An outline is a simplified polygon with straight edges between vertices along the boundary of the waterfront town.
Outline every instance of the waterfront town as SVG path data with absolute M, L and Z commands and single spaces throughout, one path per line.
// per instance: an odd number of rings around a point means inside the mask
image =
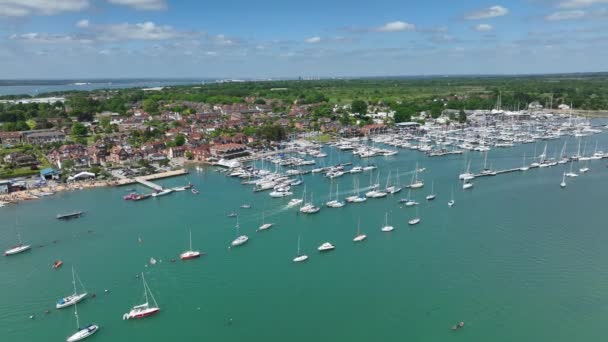
M 183 168 L 187 164 L 218 164 L 222 166 L 240 165 L 238 161 L 256 159 L 274 151 L 281 151 L 295 141 L 322 143 L 339 139 L 368 138 L 390 133 L 406 133 L 413 139 L 420 138 L 432 132 L 457 132 L 465 129 L 474 130 L 474 139 L 471 144 L 452 145 L 448 151 L 444 136 L 433 144 L 421 145 L 419 150 L 432 156 L 459 152 L 490 143 L 480 130 L 504 124 L 525 123 L 527 128 L 558 118 L 573 118 L 572 109 L 563 103 L 546 110 L 538 101 L 527 103 L 524 110 L 502 110 L 499 96 L 493 109 L 458 110 L 447 108 L 448 102 L 466 98 L 455 95 L 445 98 L 435 98 L 430 103 L 433 110 L 422 110 L 409 114 L 406 122 L 395 107 L 379 102 L 374 103 L 359 101 L 341 105 L 324 102 L 301 104 L 297 101 L 280 107 L 268 105 L 273 99 L 245 97 L 244 101 L 227 104 L 212 104 L 187 101 L 160 101 L 152 106 L 144 101 L 131 102 L 123 114 L 110 111 L 86 112 L 71 117 L 70 112 L 78 109 L 69 107 L 74 102 L 62 97 L 40 98 L 35 101 L 14 99 L 4 102 L 4 110 L 9 113 L 12 108 L 27 105 L 52 107 L 67 114 L 62 117 L 44 119 L 44 126 L 53 128 L 6 131 L 0 132 L 2 162 L 0 190 L 3 202 L 34 198 L 65 189 L 116 185 L 118 181 L 139 176 L 146 176 Z M 30 127 L 37 127 L 42 119 L 31 120 Z

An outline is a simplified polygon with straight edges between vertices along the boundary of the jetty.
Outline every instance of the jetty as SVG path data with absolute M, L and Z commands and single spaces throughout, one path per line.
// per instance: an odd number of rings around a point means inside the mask
M 162 191 L 163 187 L 150 181 L 154 180 L 184 175 L 189 173 L 186 169 L 178 169 L 180 170 L 175 170 L 143 176 L 132 178 L 124 178 L 119 180 L 116 184 L 118 186 L 128 185 L 131 184 L 138 183 L 157 191 Z
M 154 190 L 158 191 L 162 191 L 163 190 L 162 186 L 156 184 L 142 178 L 138 177 L 137 177 L 133 179 L 135 180 L 135 181 Z

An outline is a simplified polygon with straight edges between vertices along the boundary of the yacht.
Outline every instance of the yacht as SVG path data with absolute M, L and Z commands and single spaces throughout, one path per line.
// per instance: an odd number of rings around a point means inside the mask
M 257 231 L 261 231 L 266 230 L 272 227 L 273 225 L 273 223 L 265 223 L 265 213 L 263 213 L 262 226 L 261 224 Z
M 563 188 L 567 187 L 566 186 L 565 177 L 566 177 L 565 173 L 563 173 L 562 182 L 560 183 L 560 187 Z
M 344 206 L 345 204 L 345 203 L 338 200 L 339 189 L 339 185 L 337 183 L 336 188 L 336 198 L 333 200 L 331 200 L 331 184 L 330 187 L 330 199 L 327 203 L 326 201 L 326 206 L 332 208 L 340 208 Z
M 568 177 L 578 177 L 578 174 L 573 172 L 573 163 L 571 163 L 571 167 L 569 172 L 565 173 L 565 176 Z
M 455 204 L 454 197 L 454 192 L 452 188 L 451 197 L 450 201 L 448 201 L 448 206 L 451 207 Z
M 323 252 L 330 251 L 336 248 L 335 247 L 335 246 L 328 242 L 325 242 L 318 247 L 318 251 Z
M 72 266 L 72 275 L 73 293 L 65 297 L 58 300 L 56 304 L 56 309 L 61 309 L 69 306 L 74 305 L 87 297 L 87 293 L 79 278 L 78 280 L 83 290 L 82 294 L 77 292 L 76 283 L 76 277 L 75 272 Z
M 356 173 L 360 173 L 363 172 L 363 168 L 360 166 L 356 166 L 352 168 L 349 172 L 352 174 Z
M 301 254 L 300 247 L 300 236 L 298 236 L 297 254 L 295 258 L 293 260 L 294 263 L 306 261 L 308 258 L 308 256 L 304 254 Z
M 430 194 L 426 196 L 426 200 L 429 201 L 434 200 L 436 198 L 436 194 L 434 192 L 434 181 L 432 181 L 432 185 L 431 192 Z
M 269 196 L 275 198 L 279 198 L 291 196 L 293 195 L 293 192 L 289 191 L 274 191 L 270 193 Z
M 388 224 L 388 213 L 385 213 L 385 223 L 383 227 L 381 229 L 382 232 L 390 232 L 394 230 L 394 227 L 389 225 Z
M 192 249 L 192 236 L 191 231 L 190 229 L 189 236 L 189 250 L 186 251 L 180 254 L 180 259 L 182 260 L 186 260 L 198 258 L 200 257 L 201 253 Z
M 414 201 L 411 197 L 411 190 L 409 190 L 408 193 L 408 197 L 405 199 L 401 199 L 400 201 L 402 204 L 403 202 L 405 206 L 408 207 L 414 206 L 418 204 L 418 202 Z
M 299 211 L 302 213 L 307 214 L 311 214 L 318 213 L 320 210 L 320 208 L 315 206 L 311 203 L 308 203 L 301 207 Z
M 402 191 L 402 187 L 400 187 L 399 183 L 399 179 L 398 172 L 397 170 L 396 182 L 397 183 L 393 185 L 389 185 L 390 179 L 390 173 L 389 171 L 389 175 L 387 178 L 387 182 L 386 187 L 384 191 L 385 192 L 389 194 L 394 194 L 398 193 Z
M 31 249 L 31 245 L 23 244 L 22 245 L 21 243 L 17 245 L 12 247 L 4 252 L 5 257 L 6 256 L 9 256 L 21 253 Z
M 299 198 L 296 198 L 292 199 L 288 202 L 287 207 L 290 208 L 298 206 L 302 204 L 303 203 L 303 199 Z
M 360 230 L 360 220 L 359 218 L 357 230 L 357 234 L 353 239 L 354 242 L 360 242 L 366 239 L 367 236 L 366 235 L 361 233 Z
M 247 235 L 241 235 L 239 236 L 231 242 L 231 246 L 229 247 L 235 247 L 240 246 L 248 242 L 248 238 L 249 239 Z M 236 232 L 238 236 L 239 233 L 240 226 L 239 224 L 238 217 L 237 215 Z
M 422 188 L 424 186 L 424 182 L 420 180 L 419 181 L 417 176 L 418 172 L 418 164 L 416 164 L 416 169 L 413 176 L 411 184 L 410 183 L 409 188 L 414 189 Z
M 410 225 L 415 225 L 419 223 L 420 223 L 421 219 L 419 218 L 415 218 L 408 221 L 409 226 Z
M 529 169 L 529 165 L 528 167 L 525 163 L 526 159 L 526 155 L 524 152 L 522 167 L 519 168 L 520 171 L 528 171 Z
M 410 225 L 414 225 L 419 224 L 421 220 L 418 215 L 418 207 L 416 207 L 416 216 L 412 219 L 408 221 L 409 226 Z
M 161 310 L 160 309 L 154 297 L 145 280 L 144 274 L 142 271 L 141 276 L 143 282 L 144 288 L 145 303 L 143 304 L 134 306 L 129 312 L 123 315 L 123 320 L 126 320 L 136 318 L 138 319 L 147 317 L 157 313 Z M 149 294 L 153 301 L 155 305 L 150 305 L 148 295 Z
M 354 188 L 354 192 L 356 192 L 356 195 L 349 196 L 345 198 L 345 201 L 349 203 L 360 203 L 364 202 L 368 199 L 367 198 L 360 195 L 359 190 L 359 183 L 358 179 L 354 179 L 353 182 Z
M 469 181 L 464 181 L 463 186 L 462 185 L 463 190 L 469 189 L 473 187 L 473 183 L 467 182 Z
M 248 242 L 248 236 L 244 235 L 240 235 L 242 236 L 239 236 L 231 242 L 231 246 L 234 247 L 242 245 Z
M 475 178 L 475 175 L 469 171 L 470 169 L 470 161 L 467 165 L 467 169 L 466 169 L 465 173 L 460 174 L 459 177 L 460 180 L 470 180 Z
M 77 305 L 75 305 L 75 315 L 77 331 L 66 339 L 66 342 L 74 342 L 82 340 L 92 335 L 99 330 L 99 326 L 95 324 L 89 324 L 83 327 L 80 326 L 78 313 L 77 309 Z

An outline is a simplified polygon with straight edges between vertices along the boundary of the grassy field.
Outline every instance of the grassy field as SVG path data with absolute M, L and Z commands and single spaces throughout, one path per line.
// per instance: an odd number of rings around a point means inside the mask
M 39 174 L 39 170 L 32 170 L 28 167 L 22 167 L 24 168 L 10 169 L 0 169 L 0 179 L 7 179 L 21 177 L 25 177 L 34 175 Z

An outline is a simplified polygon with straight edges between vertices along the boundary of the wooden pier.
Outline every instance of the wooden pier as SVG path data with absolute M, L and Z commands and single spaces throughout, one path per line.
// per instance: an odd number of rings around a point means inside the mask
M 130 184 L 139 183 L 154 190 L 159 191 L 163 190 L 162 186 L 156 184 L 151 182 L 151 180 L 161 179 L 166 178 L 184 175 L 189 173 L 186 169 L 178 169 L 180 170 L 175 170 L 133 178 L 125 178 L 118 181 L 116 185 L 121 186 Z

